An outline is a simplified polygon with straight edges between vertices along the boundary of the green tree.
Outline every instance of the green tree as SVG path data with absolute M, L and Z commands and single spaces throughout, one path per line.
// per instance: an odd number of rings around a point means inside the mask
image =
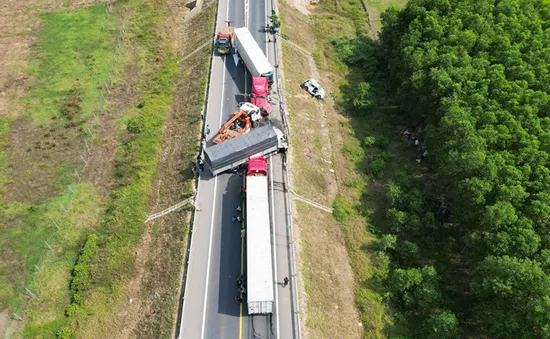
M 432 314 L 424 321 L 423 326 L 423 337 L 430 339 L 447 339 L 458 338 L 461 332 L 461 329 L 459 324 L 458 319 L 452 312 L 444 310 L 438 310 L 433 314 Z
M 439 290 L 439 282 L 440 278 L 433 266 L 425 266 L 421 268 L 397 269 L 392 272 L 390 279 L 390 288 L 397 303 L 402 305 L 407 309 L 414 309 L 421 312 L 429 311 L 431 307 L 439 304 L 441 300 L 441 294 Z
M 540 264 L 529 259 L 518 259 L 507 256 L 497 257 L 489 256 L 475 268 L 472 288 L 478 298 L 478 303 L 476 309 L 476 314 L 486 335 L 502 338 L 550 337 L 550 276 L 544 272 Z

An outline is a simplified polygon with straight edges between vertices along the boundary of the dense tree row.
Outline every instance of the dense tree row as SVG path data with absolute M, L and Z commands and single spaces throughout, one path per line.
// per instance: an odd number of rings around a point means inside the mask
M 382 238 L 380 251 L 391 258 L 387 280 L 392 302 L 403 312 L 399 321 L 411 337 L 453 338 L 461 335 L 506 338 L 550 338 L 550 7 L 536 0 L 411 0 L 403 10 L 387 10 L 383 16 L 383 27 L 378 52 L 388 85 L 385 90 L 396 95 L 404 120 L 424 124 L 433 183 L 429 189 L 403 174 L 384 186 L 392 234 Z M 348 103 L 360 108 L 370 105 L 369 87 L 365 84 L 356 88 L 356 96 Z

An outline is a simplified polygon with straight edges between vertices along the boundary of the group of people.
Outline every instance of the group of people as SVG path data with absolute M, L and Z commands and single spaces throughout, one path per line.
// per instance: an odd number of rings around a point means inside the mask
M 428 156 L 428 152 L 425 146 L 424 145 L 420 146 L 420 142 L 419 137 L 423 132 L 422 126 L 421 125 L 418 129 L 417 134 L 415 135 L 409 132 L 408 128 L 399 135 L 401 138 L 408 139 L 410 144 L 415 147 L 417 147 L 417 151 L 421 153 L 420 157 L 418 157 L 415 159 L 417 163 L 421 163 L 422 159 L 427 157 Z M 414 131 L 417 128 L 413 128 Z
M 195 178 L 201 174 L 204 170 L 204 162 L 201 157 L 201 155 L 199 155 L 196 160 L 192 168 L 192 172 Z

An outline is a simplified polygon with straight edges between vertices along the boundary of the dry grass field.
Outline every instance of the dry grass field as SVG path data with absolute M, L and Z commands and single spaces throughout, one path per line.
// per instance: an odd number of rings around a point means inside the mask
M 376 1 L 365 1 L 371 17 L 372 27 L 368 27 L 362 4 L 358 1 L 329 1 L 305 6 L 309 12 L 309 16 L 293 6 L 303 6 L 303 2 L 289 1 L 278 3 L 282 22 L 281 34 L 288 39 L 282 39 L 286 97 L 292 134 L 291 142 L 292 172 L 293 188 L 297 193 L 324 205 L 338 207 L 343 205 L 350 208 L 360 204 L 366 189 L 375 190 L 380 188 L 365 177 L 354 163 L 354 154 L 362 150 L 352 122 L 336 103 L 341 94 L 340 89 L 347 76 L 347 70 L 341 67 L 336 60 L 331 41 L 339 37 L 354 37 L 360 30 L 374 36 L 380 27 L 380 13 L 390 5 L 403 5 L 404 1 Z M 362 215 L 349 215 L 343 220 L 338 220 L 315 208 L 296 202 L 294 213 L 295 223 L 298 229 L 297 245 L 302 299 L 304 312 L 304 338 L 383 338 L 386 326 L 392 322 L 380 296 L 376 292 L 376 287 L 367 283 L 374 273 L 373 260 L 366 249 L 375 238 L 369 231 L 368 218 Z M 300 82 L 314 76 L 324 87 L 327 97 L 324 101 L 317 101 L 299 87 Z

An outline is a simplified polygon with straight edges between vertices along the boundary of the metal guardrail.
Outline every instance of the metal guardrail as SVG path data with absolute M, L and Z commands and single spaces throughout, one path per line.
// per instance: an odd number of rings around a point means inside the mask
M 290 194 L 291 192 L 294 196 L 294 199 L 299 200 L 305 203 L 317 208 L 326 212 L 331 213 L 333 212 L 333 209 L 329 207 L 327 207 L 323 205 L 311 200 L 297 194 L 294 191 L 290 190 Z
M 186 204 L 192 202 L 195 196 L 194 195 L 162 211 L 150 215 L 146 218 L 145 222 L 148 222 L 170 213 L 177 210 L 181 208 Z

